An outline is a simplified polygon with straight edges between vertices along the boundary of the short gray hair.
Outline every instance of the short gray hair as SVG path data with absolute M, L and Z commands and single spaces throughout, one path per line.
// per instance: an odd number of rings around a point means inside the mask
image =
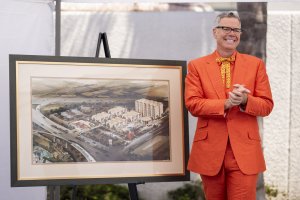
M 237 19 L 240 23 L 241 25 L 241 21 L 240 18 L 237 13 L 231 12 L 224 12 L 220 14 L 216 17 L 216 26 L 218 26 L 220 21 L 222 20 L 220 19 L 227 18 L 233 18 Z

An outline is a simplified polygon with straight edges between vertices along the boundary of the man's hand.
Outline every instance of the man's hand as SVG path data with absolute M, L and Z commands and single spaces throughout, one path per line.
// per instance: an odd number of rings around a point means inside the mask
M 248 100 L 248 94 L 250 93 L 250 90 L 244 87 L 244 85 L 241 85 L 241 84 L 235 84 L 235 85 L 233 85 L 234 88 L 232 92 L 234 94 L 239 97 L 235 97 L 235 99 L 238 99 L 242 101 L 238 105 L 246 105 L 247 104 L 247 100 Z M 240 98 L 237 98 L 240 97 Z M 242 99 L 239 99 L 242 98 Z
M 225 101 L 225 105 L 224 106 L 225 110 L 232 108 L 234 106 L 240 105 L 243 99 L 241 95 L 243 94 L 237 91 L 234 92 L 229 92 L 229 98 Z
M 250 92 L 251 91 L 244 87 L 245 86 L 240 84 L 236 84 L 232 86 L 235 88 L 231 91 L 233 92 L 229 92 L 229 97 L 226 101 L 224 106 L 225 110 L 229 109 L 234 106 L 244 106 L 247 104 L 248 96 L 248 95 Z

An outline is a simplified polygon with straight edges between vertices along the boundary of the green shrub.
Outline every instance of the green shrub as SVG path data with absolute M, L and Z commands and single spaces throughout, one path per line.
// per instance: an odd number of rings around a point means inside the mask
M 271 186 L 267 185 L 266 184 L 265 189 L 267 196 L 272 197 L 277 197 L 278 193 L 278 189 L 275 188 L 275 186 Z
M 194 182 L 184 184 L 183 186 L 174 190 L 168 192 L 168 197 L 173 200 L 205 200 L 205 196 L 203 191 L 202 182 L 198 181 L 192 181 Z
M 126 186 L 105 184 L 103 185 L 87 185 L 77 186 L 77 191 L 76 200 L 130 200 L 128 188 Z M 72 194 L 73 191 L 71 186 L 61 186 L 60 189 L 60 199 L 63 200 L 71 200 Z

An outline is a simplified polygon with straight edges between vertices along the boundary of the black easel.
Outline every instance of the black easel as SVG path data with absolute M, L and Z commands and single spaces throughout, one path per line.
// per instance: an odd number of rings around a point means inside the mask
M 96 54 L 95 57 L 97 58 L 99 57 L 101 42 L 103 39 L 103 44 L 105 56 L 107 58 L 111 58 L 110 52 L 108 44 L 107 36 L 106 33 L 101 33 L 100 31 L 98 38 L 97 46 L 96 50 Z M 128 183 L 128 185 L 130 197 L 131 200 L 138 200 L 137 184 L 143 184 L 141 183 Z
M 95 57 L 98 58 L 100 53 L 100 48 L 102 40 L 103 42 L 103 44 L 105 56 L 107 58 L 111 58 L 110 52 L 108 44 L 107 36 L 106 33 L 101 33 L 100 31 L 98 38 L 97 46 L 96 51 Z M 143 182 L 139 183 L 128 183 L 128 185 L 130 197 L 131 200 L 138 200 L 137 184 L 143 184 Z M 78 188 L 76 185 L 73 185 L 72 190 L 72 195 L 71 199 L 73 200 L 77 200 L 76 199 Z
M 59 200 L 60 198 L 60 187 L 59 185 L 56 185 L 52 186 L 48 186 L 49 198 L 51 200 Z
M 108 44 L 107 36 L 106 33 L 101 33 L 100 31 L 98 38 L 97 46 L 96 50 L 96 54 L 95 57 L 97 58 L 99 57 L 101 42 L 103 40 L 104 51 L 106 59 L 107 58 L 111 58 L 110 52 Z

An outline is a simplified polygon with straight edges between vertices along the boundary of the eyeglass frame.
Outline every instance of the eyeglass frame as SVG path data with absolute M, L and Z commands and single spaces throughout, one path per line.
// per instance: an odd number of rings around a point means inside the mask
M 221 29 L 226 33 L 230 33 L 232 31 L 234 33 L 236 33 L 241 34 L 244 30 L 240 28 L 233 28 L 225 26 L 217 26 L 214 28 Z

